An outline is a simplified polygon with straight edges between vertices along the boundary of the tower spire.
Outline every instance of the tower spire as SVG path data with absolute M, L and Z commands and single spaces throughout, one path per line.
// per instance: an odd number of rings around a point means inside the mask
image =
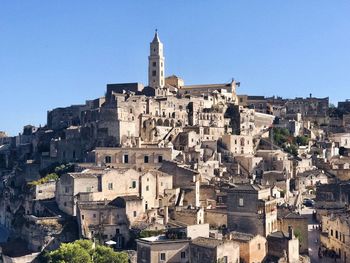
M 149 65 L 148 70 L 149 76 L 148 81 L 149 79 L 149 86 L 155 88 L 160 88 L 164 87 L 165 83 L 164 59 L 163 52 L 163 45 L 159 38 L 157 29 L 155 29 L 155 34 L 150 46 Z

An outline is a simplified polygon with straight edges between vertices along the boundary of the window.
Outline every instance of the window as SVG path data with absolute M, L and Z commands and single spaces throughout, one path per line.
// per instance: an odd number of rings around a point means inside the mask
M 153 62 L 152 65 L 154 67 L 156 67 L 156 62 Z
M 149 161 L 149 156 L 144 156 L 144 163 L 148 163 Z
M 160 260 L 161 260 L 165 261 L 166 259 L 166 254 L 165 253 L 161 253 L 160 256 Z
M 69 191 L 69 187 L 65 187 L 65 193 L 68 193 Z
M 123 157 L 123 163 L 128 163 L 128 158 L 129 160 L 128 155 L 129 154 L 125 154 Z
M 258 244 L 258 250 L 262 249 L 261 248 L 261 244 L 259 242 Z
M 186 252 L 182 251 L 184 252 L 181 252 L 181 257 L 182 259 L 186 258 Z
M 152 74 L 153 77 L 156 76 L 156 71 L 154 70 L 153 69 Z
M 108 183 L 108 190 L 113 190 L 113 183 Z
M 137 212 L 135 211 L 133 211 L 133 216 L 136 217 L 137 216 Z
M 244 206 L 244 202 L 243 198 L 239 198 L 239 206 L 242 207 Z
M 96 214 L 93 214 L 93 218 L 96 218 Z
M 146 191 L 149 191 L 149 186 L 147 184 L 146 189 Z
M 105 159 L 105 163 L 111 163 L 111 156 L 106 156 Z
M 82 220 L 84 220 L 84 215 L 81 215 Z
M 158 156 L 158 163 L 162 163 L 163 158 L 160 154 L 160 156 Z
M 67 204 L 68 203 L 64 202 L 64 206 L 67 206 Z
M 135 189 L 136 187 L 136 181 L 132 181 L 132 188 Z

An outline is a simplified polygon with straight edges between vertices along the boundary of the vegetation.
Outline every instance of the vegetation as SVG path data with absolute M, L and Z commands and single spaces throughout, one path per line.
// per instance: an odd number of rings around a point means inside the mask
M 159 235 L 164 234 L 164 230 L 142 230 L 139 235 L 140 238 L 144 238 L 148 237 L 155 236 Z
M 59 178 L 58 174 L 54 173 L 51 173 L 46 176 L 35 181 L 32 181 L 27 184 L 30 186 L 34 186 L 44 184 L 50 181 L 57 181 Z
M 72 243 L 63 243 L 58 249 L 48 253 L 44 257 L 43 262 L 52 263 L 128 263 L 128 255 L 124 252 L 115 252 L 112 248 L 100 245 L 96 245 L 94 248 L 93 242 L 89 240 L 78 240 Z
M 40 171 L 41 178 L 35 181 L 32 181 L 27 184 L 30 186 L 34 186 L 44 184 L 50 181 L 57 181 L 62 174 L 69 172 L 73 172 L 74 168 L 74 165 L 70 163 L 66 164 L 61 164 L 55 163 L 47 168 Z
M 294 232 L 295 237 L 299 239 L 299 244 L 303 242 L 302 241 L 304 240 L 304 238 L 301 231 L 299 229 L 295 229 Z
M 309 139 L 307 136 L 299 136 L 293 137 L 290 133 L 288 129 L 284 128 L 273 128 L 273 138 L 275 143 L 286 151 L 293 155 L 298 155 L 298 146 L 304 146 L 308 145 Z

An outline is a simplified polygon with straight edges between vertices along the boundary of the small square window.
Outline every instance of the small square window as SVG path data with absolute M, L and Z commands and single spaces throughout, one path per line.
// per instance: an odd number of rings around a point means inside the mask
M 156 76 L 156 71 L 154 70 L 153 69 L 152 74 L 153 77 Z
M 156 67 L 156 62 L 153 62 L 152 65 L 154 67 Z
M 163 159 L 163 156 L 159 155 L 161 156 L 158 156 L 158 163 L 162 163 Z
M 144 163 L 149 163 L 149 156 L 144 156 Z

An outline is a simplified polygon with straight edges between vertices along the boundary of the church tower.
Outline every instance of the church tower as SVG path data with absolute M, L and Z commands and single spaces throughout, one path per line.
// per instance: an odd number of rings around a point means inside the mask
M 149 67 L 148 68 L 148 78 L 149 82 L 148 85 L 153 88 L 155 88 L 164 87 L 165 83 L 164 61 L 163 50 L 163 44 L 161 43 L 156 29 L 155 35 L 150 45 Z

